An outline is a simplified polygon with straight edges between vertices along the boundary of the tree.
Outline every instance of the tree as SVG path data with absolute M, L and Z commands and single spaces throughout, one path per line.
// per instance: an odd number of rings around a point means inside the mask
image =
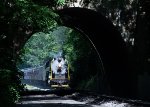
M 0 99 L 6 99 L 4 100 L 0 100 L 0 105 L 1 103 L 5 104 L 5 106 L 12 107 L 12 105 L 19 97 L 18 98 L 19 93 L 18 88 L 21 85 L 20 78 L 21 75 L 16 66 L 16 61 L 19 57 L 20 51 L 26 42 L 30 37 L 30 36 L 36 32 L 45 31 L 49 30 L 57 26 L 57 23 L 55 19 L 58 16 L 53 12 L 54 11 L 46 6 L 42 6 L 35 3 L 31 0 L 1 0 L 0 3 L 0 53 L 1 58 L 0 61 L 0 81 L 3 85 L 1 89 L 0 87 L 0 92 L 4 92 Z M 4 73 L 8 71 L 12 72 L 11 73 L 7 73 L 6 74 Z M 13 77 L 13 80 L 15 80 L 15 81 L 11 81 L 12 79 L 9 79 L 9 78 Z M 8 81 L 4 78 L 8 77 L 8 80 Z M 10 82 L 9 83 L 9 84 L 6 83 Z M 10 96 L 7 95 L 10 94 Z
M 51 32 L 47 33 L 39 32 L 40 33 L 36 33 L 32 35 L 32 36 L 25 45 L 23 49 L 22 48 L 23 53 L 20 56 L 22 60 L 25 63 L 21 66 L 37 67 L 35 66 L 43 65 L 44 60 L 49 57 L 49 54 L 52 50 L 53 52 L 53 49 L 56 43 L 55 42 L 51 34 Z
M 89 40 L 85 35 L 83 35 L 75 30 L 69 29 L 67 33 L 67 40 L 64 44 L 63 49 L 64 54 L 65 54 L 68 61 L 69 62 L 72 76 L 71 80 L 71 84 L 70 84 L 72 88 L 85 89 L 100 91 L 99 80 L 100 79 L 102 79 L 101 76 L 101 65 L 98 54 L 97 53 L 91 42 Z M 97 78 L 99 77 L 99 79 Z

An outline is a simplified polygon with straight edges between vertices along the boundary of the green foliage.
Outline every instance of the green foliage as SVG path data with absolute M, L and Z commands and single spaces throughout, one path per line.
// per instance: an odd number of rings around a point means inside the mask
M 95 89 L 95 90 L 99 88 L 100 87 L 95 87 L 95 81 L 93 81 L 97 78 L 93 78 L 98 74 L 100 74 L 101 70 L 100 69 L 101 65 L 97 54 L 94 48 L 90 42 L 85 35 L 81 35 L 79 32 L 70 29 L 68 32 L 67 40 L 64 45 L 63 50 L 66 56 L 66 57 L 70 64 L 70 68 L 72 72 L 71 71 L 72 76 L 71 80 L 71 84 L 70 84 L 72 88 L 85 89 Z M 99 76 L 100 78 L 100 75 Z M 91 88 L 92 87 L 94 88 Z
M 21 58 L 24 63 L 24 67 L 26 64 L 26 66 L 30 66 L 34 67 L 37 66 L 42 65 L 46 58 L 50 57 L 49 54 L 51 51 L 55 51 L 57 47 L 53 37 L 51 34 L 51 32 L 47 33 L 39 32 L 40 33 L 35 33 L 28 41 L 25 45 L 23 49 L 23 51 L 24 51 L 22 55 L 20 55 Z
M 2 106 L 12 107 L 14 104 L 14 102 L 18 101 L 20 97 L 20 91 L 24 88 L 20 85 L 19 81 L 20 83 L 19 79 L 21 75 L 19 72 L 6 69 L 1 69 L 0 72 L 0 88 L 1 86 L 0 93 L 1 97 L 0 98 L 0 106 L 4 105 Z
M 58 27 L 52 31 L 50 31 L 46 33 L 42 32 L 36 33 L 33 35 L 32 36 L 25 45 L 22 51 L 22 54 L 20 56 L 22 60 L 22 63 L 20 67 L 22 66 L 27 67 L 33 67 L 37 66 L 42 65 L 46 62 L 45 61 L 49 60 L 49 58 L 52 59 L 58 52 L 62 51 L 62 47 L 64 47 L 64 41 L 65 41 L 67 37 L 66 36 L 66 32 L 68 32 L 68 29 L 65 27 Z M 20 63 L 21 61 L 17 62 Z
M 15 10 L 18 10 L 14 13 L 13 17 L 14 21 L 18 21 L 22 24 L 28 25 L 33 27 L 34 28 L 43 30 L 42 29 L 44 28 L 49 30 L 50 29 L 56 26 L 56 24 L 57 24 L 55 20 L 54 20 L 57 16 L 51 9 L 46 6 L 42 6 L 34 4 L 31 0 L 15 0 Z
M 55 0 L 56 4 L 59 6 L 63 6 L 64 5 L 66 0 Z
M 75 31 L 71 29 L 68 31 L 68 37 L 66 43 L 64 45 L 63 49 L 65 54 L 69 61 L 70 62 L 78 60 L 76 59 L 82 59 L 80 58 L 84 57 L 90 53 L 89 42 L 87 42 L 85 38 L 81 36 L 84 36 L 82 35 L 76 31 Z
M 3 39 L 3 41 L 9 39 L 10 41 L 18 42 L 16 38 L 18 38 L 20 41 L 20 38 L 24 38 L 20 44 L 20 46 L 23 46 L 25 42 L 29 37 L 31 35 L 36 32 L 43 31 L 47 31 L 51 30 L 57 26 L 57 24 L 56 20 L 59 19 L 59 16 L 51 9 L 47 6 L 43 6 L 36 4 L 30 0 L 2 0 L 0 4 L 0 27 L 2 30 L 0 31 L 0 35 L 4 35 L 2 36 L 6 38 L 1 38 L 0 36 L 0 40 Z M 15 37 L 15 41 L 14 40 Z

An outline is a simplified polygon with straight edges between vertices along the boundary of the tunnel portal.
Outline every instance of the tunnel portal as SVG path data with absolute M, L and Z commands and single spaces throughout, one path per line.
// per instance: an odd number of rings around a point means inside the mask
M 110 88 L 110 94 L 115 96 L 126 97 L 133 97 L 135 94 L 135 86 L 133 73 L 131 72 L 129 58 L 126 45 L 120 33 L 115 26 L 113 26 L 112 22 L 100 13 L 93 10 L 91 10 L 83 8 L 71 7 L 73 8 L 65 8 L 61 10 L 56 11 L 60 16 L 63 25 L 77 30 L 87 36 L 92 42 L 96 48 L 99 54 L 103 64 L 104 68 L 105 75 L 104 78 L 108 79 L 108 84 Z

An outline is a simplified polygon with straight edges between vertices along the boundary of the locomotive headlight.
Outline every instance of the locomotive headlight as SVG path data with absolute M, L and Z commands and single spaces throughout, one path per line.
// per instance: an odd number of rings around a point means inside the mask
M 58 67 L 61 68 L 63 66 L 60 64 L 58 64 Z

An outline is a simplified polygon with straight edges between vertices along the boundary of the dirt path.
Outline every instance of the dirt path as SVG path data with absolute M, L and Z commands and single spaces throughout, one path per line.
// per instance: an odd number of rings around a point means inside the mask
M 30 95 L 22 96 L 22 97 L 18 103 L 17 101 L 16 107 L 146 107 L 144 106 L 136 106 L 132 104 L 125 102 L 114 100 L 108 98 L 104 98 L 97 96 L 93 96 L 77 93 L 76 92 L 68 95 L 49 94 L 41 95 Z
M 50 95 L 35 95 L 23 96 L 17 104 L 17 107 L 93 107 L 89 105 L 84 102 L 76 101 L 72 99 L 65 97 L 63 97 L 57 96 L 53 94 L 48 94 Z

